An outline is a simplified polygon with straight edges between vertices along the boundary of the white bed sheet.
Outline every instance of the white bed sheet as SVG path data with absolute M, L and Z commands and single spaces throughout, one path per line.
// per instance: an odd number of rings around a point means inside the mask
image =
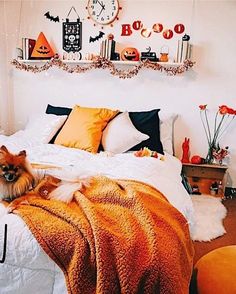
M 151 185 L 158 189 L 168 198 L 169 202 L 179 210 L 184 215 L 192 231 L 194 223 L 194 213 L 191 199 L 181 183 L 181 162 L 176 158 L 169 154 L 165 154 L 165 161 L 149 157 L 136 158 L 133 153 L 118 154 L 114 156 L 110 156 L 104 152 L 96 155 L 76 149 L 50 144 L 40 144 L 36 146 L 31 146 L 26 143 L 18 145 L 14 142 L 3 142 L 0 137 L 0 144 L 6 144 L 10 151 L 15 152 L 26 149 L 30 162 L 35 163 L 41 163 L 59 166 L 63 169 L 51 169 L 50 173 L 60 176 L 74 177 L 93 175 L 105 175 L 112 178 L 127 179 L 133 179 L 141 181 Z M 0 294 L 22 294 L 32 293 L 49 294 L 47 293 L 60 294 L 67 293 L 63 273 L 59 268 L 46 254 L 40 247 L 34 237 L 19 216 L 12 214 L 4 214 L 5 209 L 0 205 L 0 234 L 0 259 L 2 255 L 3 237 L 4 224 L 8 224 L 8 238 L 6 259 L 4 263 L 0 265 Z

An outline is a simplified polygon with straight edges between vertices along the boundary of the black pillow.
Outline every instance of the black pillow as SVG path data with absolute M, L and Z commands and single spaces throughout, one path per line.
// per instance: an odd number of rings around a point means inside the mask
M 71 108 L 63 107 L 53 106 L 49 104 L 47 106 L 46 113 L 48 114 L 52 114 L 60 116 L 63 115 L 69 115 L 72 110 Z
M 147 147 L 151 150 L 153 151 L 157 151 L 159 153 L 164 154 L 163 149 L 162 143 L 160 139 L 160 121 L 158 113 L 161 109 L 155 109 L 150 111 L 134 112 L 129 112 L 129 115 L 132 122 L 135 127 L 141 132 L 145 134 L 149 135 L 149 139 L 143 141 L 130 149 L 132 151 L 140 150 L 142 148 Z
M 46 114 L 52 114 L 60 116 L 64 115 L 68 115 L 67 116 L 71 113 L 72 109 L 71 108 L 63 107 L 53 106 L 49 104 L 48 103 L 46 110 Z M 64 124 L 63 124 L 59 130 L 58 130 L 54 136 L 50 141 L 50 142 L 48 143 L 53 144 L 57 136 L 61 130 Z

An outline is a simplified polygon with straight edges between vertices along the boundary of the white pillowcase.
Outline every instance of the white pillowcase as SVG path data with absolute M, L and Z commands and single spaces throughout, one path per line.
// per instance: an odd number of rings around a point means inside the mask
M 174 153 L 174 123 L 178 116 L 177 114 L 161 114 L 160 112 L 160 138 L 163 146 L 163 150 L 171 155 L 175 154 Z
M 105 151 L 113 153 L 122 153 L 126 151 L 143 141 L 148 139 L 150 137 L 147 135 L 142 133 L 135 128 L 131 120 L 130 120 L 128 112 L 123 112 L 115 117 L 114 119 L 110 121 L 106 127 L 103 132 L 102 139 L 102 145 Z
M 49 143 L 50 141 L 59 129 L 64 123 L 67 118 L 67 116 L 59 116 L 51 114 L 43 114 L 45 113 L 41 114 L 31 115 L 27 124 L 23 132 L 24 132 L 23 136 L 31 141 L 32 139 L 34 142 L 43 143 Z

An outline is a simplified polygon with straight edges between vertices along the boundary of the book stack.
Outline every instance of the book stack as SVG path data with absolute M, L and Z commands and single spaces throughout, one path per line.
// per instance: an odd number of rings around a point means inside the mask
M 113 60 L 113 58 L 115 51 L 115 46 L 116 42 L 114 40 L 106 39 L 107 40 L 103 40 L 101 44 L 100 51 L 100 56 L 109 60 Z
M 189 43 L 189 41 L 183 40 L 178 40 L 177 53 L 176 58 L 176 62 L 178 63 L 182 63 L 186 60 L 188 59 L 189 60 L 191 59 L 192 51 L 192 44 Z
M 33 51 L 36 41 L 36 40 L 28 38 L 22 38 L 22 44 L 23 58 L 24 60 L 28 60 L 31 59 L 31 55 Z

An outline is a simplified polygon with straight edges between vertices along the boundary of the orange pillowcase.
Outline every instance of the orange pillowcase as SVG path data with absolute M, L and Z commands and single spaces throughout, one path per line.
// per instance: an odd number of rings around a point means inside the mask
M 91 108 L 81 107 L 76 105 L 73 109 L 68 118 L 66 122 L 58 135 L 55 140 L 55 144 L 62 145 L 66 147 L 76 148 L 88 151 L 93 153 L 97 152 L 99 147 L 103 131 L 109 121 L 118 114 L 119 110 L 114 110 L 103 108 Z

